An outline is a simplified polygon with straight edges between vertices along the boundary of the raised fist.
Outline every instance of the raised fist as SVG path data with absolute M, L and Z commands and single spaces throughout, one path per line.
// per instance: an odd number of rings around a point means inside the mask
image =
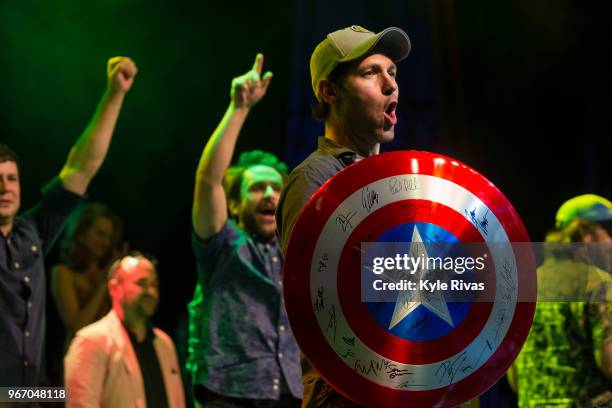
M 130 58 L 118 56 L 109 59 L 107 66 L 107 74 L 109 87 L 112 92 L 121 92 L 126 93 L 131 87 L 138 70 L 134 62 Z

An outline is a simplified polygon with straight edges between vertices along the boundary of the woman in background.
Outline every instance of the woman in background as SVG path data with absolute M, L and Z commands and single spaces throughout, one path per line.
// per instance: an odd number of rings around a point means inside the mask
M 92 203 L 85 206 L 71 222 L 61 246 L 60 263 L 52 269 L 51 291 L 60 316 L 67 330 L 67 342 L 71 339 L 76 331 L 104 316 L 110 309 L 110 304 L 107 292 L 107 270 L 113 260 L 123 252 L 122 243 L 123 224 L 121 219 L 103 204 Z

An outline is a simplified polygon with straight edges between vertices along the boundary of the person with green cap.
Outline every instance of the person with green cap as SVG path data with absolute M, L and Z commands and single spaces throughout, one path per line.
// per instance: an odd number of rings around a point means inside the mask
M 587 221 L 596 222 L 599 226 L 597 235 L 602 239 L 606 240 L 604 233 L 609 233 L 610 229 L 610 223 L 612 223 L 612 202 L 605 198 L 594 194 L 585 194 L 573 198 L 565 202 L 559 209 L 556 215 L 556 227 L 560 229 L 567 227 L 570 223 L 576 219 L 581 219 Z
M 286 250 L 292 228 L 305 205 L 320 186 L 345 167 L 365 157 L 378 154 L 380 145 L 394 139 L 397 120 L 396 109 L 398 105 L 399 89 L 396 79 L 397 71 L 396 63 L 405 59 L 411 51 L 411 44 L 408 36 L 402 29 L 391 27 L 376 33 L 355 25 L 331 33 L 316 47 L 311 57 L 310 68 L 313 90 L 318 102 L 313 111 L 313 117 L 325 123 L 324 135 L 319 138 L 317 149 L 290 173 L 275 216 L 282 249 Z M 303 361 L 303 373 L 302 382 L 304 386 L 303 407 L 348 407 L 356 405 L 331 388 L 307 361 Z
M 556 216 L 556 229 L 546 235 L 545 256 L 544 263 L 537 269 L 538 283 L 538 301 L 533 324 L 529 335 L 510 372 L 510 381 L 518 392 L 518 407 L 549 406 L 575 407 L 598 406 L 609 406 L 612 401 L 612 306 L 609 302 L 612 292 L 609 258 L 612 241 L 610 230 L 612 218 L 612 202 L 593 193 L 572 198 L 564 203 L 559 209 Z

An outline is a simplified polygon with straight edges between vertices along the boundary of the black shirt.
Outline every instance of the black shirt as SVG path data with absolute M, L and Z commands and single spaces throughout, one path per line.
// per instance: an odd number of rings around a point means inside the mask
M 43 260 L 61 233 L 70 214 L 82 202 L 82 197 L 66 190 L 58 176 L 42 189 L 42 200 L 34 207 L 15 218 L 12 230 L 7 237 L 0 234 L 0 386 L 37 386 L 40 375 L 45 326 L 46 282 L 45 270 Z
M 152 325 L 148 325 L 146 336 L 143 342 L 139 342 L 131 332 L 126 328 L 129 337 L 140 366 L 144 384 L 146 399 L 146 404 L 148 408 L 154 407 L 164 408 L 168 406 L 166 390 L 158 359 L 153 342 L 155 335 L 152 329 Z

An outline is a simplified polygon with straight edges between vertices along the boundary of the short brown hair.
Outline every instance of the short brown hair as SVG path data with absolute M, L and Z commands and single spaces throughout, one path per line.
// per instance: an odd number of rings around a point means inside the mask
M 19 159 L 15 152 L 10 149 L 6 144 L 1 144 L 0 142 L 0 163 L 7 161 L 12 161 L 16 163 L 19 168 Z
M 350 70 L 359 65 L 365 56 L 356 60 L 355 60 L 342 63 L 336 66 L 326 79 L 337 87 L 342 89 L 344 79 Z M 311 112 L 314 119 L 323 123 L 329 117 L 330 111 L 330 105 L 322 99 L 317 101 L 316 105 L 311 107 Z

